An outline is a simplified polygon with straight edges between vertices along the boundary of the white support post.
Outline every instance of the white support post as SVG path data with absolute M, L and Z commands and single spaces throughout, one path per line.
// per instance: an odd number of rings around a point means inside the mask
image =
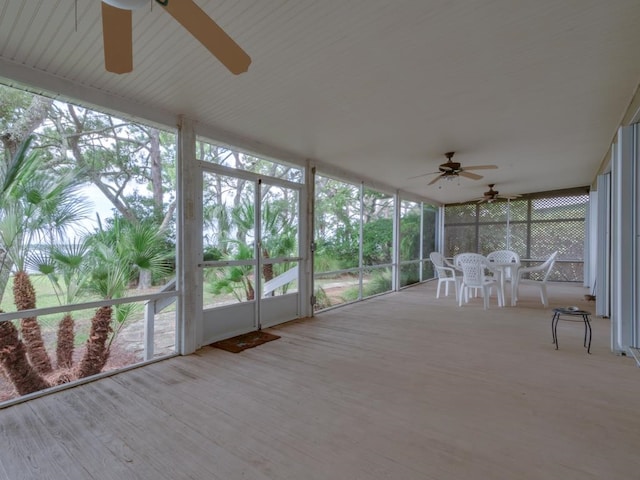
M 393 230 L 393 247 L 392 290 L 397 292 L 400 288 L 400 220 L 401 214 L 400 195 L 398 189 L 394 194 L 394 207 Z
M 154 323 L 156 310 L 155 307 L 156 305 L 154 301 L 146 302 L 144 314 L 144 338 L 143 336 L 144 344 L 144 362 L 152 359 L 154 355 Z
M 178 134 L 178 150 L 177 167 L 178 175 L 177 198 L 178 202 L 177 227 L 177 247 L 178 319 L 176 343 L 179 347 L 178 353 L 187 354 L 194 352 L 200 345 L 203 330 L 202 293 L 202 268 L 198 265 L 202 259 L 202 171 L 198 167 L 196 157 L 196 138 L 192 122 L 188 119 L 181 117 Z
M 312 317 L 314 313 L 314 307 L 311 303 L 311 298 L 315 294 L 314 279 L 314 253 L 313 249 L 315 230 L 314 212 L 315 204 L 315 169 L 308 160 L 305 169 L 305 186 L 301 195 L 299 235 L 300 240 L 300 252 L 302 259 L 300 271 L 302 276 L 301 281 L 300 299 L 301 303 L 301 316 Z
M 364 268 L 363 256 L 364 222 L 364 182 L 360 182 L 359 195 L 359 203 L 360 207 L 359 212 L 359 235 L 358 268 L 358 300 L 362 300 L 363 296 Z
M 424 253 L 424 202 L 419 202 L 420 208 L 420 233 L 419 256 L 420 260 L 419 267 L 419 281 L 422 282 L 424 281 L 423 275 L 425 262 Z M 448 283 L 447 288 L 448 290 Z
M 611 209 L 611 173 L 607 173 L 597 177 L 597 226 L 595 243 L 596 251 L 595 276 L 596 315 L 611 318 L 611 312 Z
M 640 270 L 637 264 L 637 231 L 638 199 L 637 190 L 638 180 L 636 147 L 637 140 L 635 126 L 619 128 L 617 149 L 612 166 L 612 275 L 611 333 L 612 351 L 619 353 L 626 353 L 629 346 L 633 346 L 638 312 L 638 300 L 636 282 Z

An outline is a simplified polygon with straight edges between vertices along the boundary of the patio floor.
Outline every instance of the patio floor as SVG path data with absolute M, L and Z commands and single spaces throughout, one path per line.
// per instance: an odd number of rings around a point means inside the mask
M 551 309 L 542 307 L 535 290 L 523 291 L 519 307 L 496 308 L 495 297 L 489 310 L 483 310 L 481 298 L 457 308 L 452 296 L 435 300 L 435 281 L 272 328 L 281 338 L 236 355 L 206 346 L 191 356 L 173 358 L 0 410 L 0 479 L 85 479 L 162 479 L 351 480 L 571 479 L 638 478 L 640 467 L 640 370 L 632 358 L 613 355 L 609 347 L 609 320 L 592 316 L 593 340 L 590 356 L 583 346 L 583 325 L 560 321 L 558 351 L 551 342 Z M 592 310 L 596 307 L 582 298 L 589 291 L 573 285 L 559 284 L 549 288 L 550 307 L 573 305 Z

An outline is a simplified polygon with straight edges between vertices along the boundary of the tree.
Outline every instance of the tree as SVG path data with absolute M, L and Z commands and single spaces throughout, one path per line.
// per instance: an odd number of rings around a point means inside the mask
M 61 305 L 69 305 L 80 299 L 81 295 L 87 287 L 90 272 L 88 268 L 89 249 L 86 241 L 82 239 L 73 243 L 68 243 L 61 245 L 50 245 L 46 251 L 32 259 L 30 267 L 47 276 L 51 282 Z M 56 353 L 56 364 L 58 368 L 71 369 L 73 362 L 73 354 L 75 346 L 75 322 L 71 312 L 66 312 L 58 325 Z
M 95 185 L 112 204 L 115 210 L 134 223 L 143 219 L 154 218 L 163 230 L 172 231 L 174 227 L 175 197 L 171 186 L 175 184 L 175 135 L 154 128 L 120 119 L 112 116 L 8 87 L 0 85 L 0 133 L 5 149 L 4 163 L 8 164 L 21 141 L 31 134 L 35 134 L 39 144 L 44 147 L 43 154 L 53 169 L 75 169 L 79 180 Z M 4 261 L 4 269 L 0 271 L 0 300 L 7 284 L 12 265 Z M 150 286 L 143 269 L 142 276 L 138 281 L 142 288 Z
M 122 217 L 129 219 L 123 236 L 115 240 L 128 246 L 102 245 L 102 265 L 111 259 L 106 277 L 101 277 L 95 262 L 91 278 L 97 291 L 103 286 L 104 298 L 117 298 L 119 285 L 126 289 L 136 280 L 139 288 L 149 287 L 153 274 L 166 275 L 173 264 L 168 258 L 168 236 L 172 230 L 175 197 L 164 187 L 175 183 L 175 172 L 170 168 L 173 161 L 173 135 L 152 128 L 135 124 L 85 109 L 10 89 L 0 87 L 0 123 L 5 154 L 0 175 L 0 248 L 0 298 L 4 291 L 10 270 L 15 266 L 14 299 L 19 310 L 36 308 L 36 299 L 28 268 L 38 268 L 56 284 L 61 300 L 71 304 L 80 293 L 81 275 L 86 275 L 85 269 L 78 264 L 78 252 L 64 251 L 64 235 L 69 224 L 85 215 L 87 204 L 77 196 L 77 188 L 85 182 L 92 182 L 109 198 Z M 30 368 L 33 372 L 26 377 L 43 378 L 41 382 L 32 381 L 30 388 L 40 389 L 45 384 L 54 384 L 101 371 L 107 359 L 111 343 L 131 312 L 132 305 L 100 308 L 94 316 L 86 354 L 77 371 L 56 378 L 52 363 L 45 348 L 37 318 L 25 318 L 20 321 L 21 337 L 12 333 L 8 325 L 2 325 L 3 343 L 15 361 L 15 368 Z M 70 314 L 66 314 L 58 326 L 57 370 L 70 370 L 73 355 L 74 321 Z M 26 133 L 37 133 L 41 149 L 29 149 L 35 142 L 33 137 L 21 149 L 16 147 L 16 140 Z M 14 370 L 14 378 L 26 378 L 25 373 Z M 45 258 L 45 244 L 50 245 L 49 258 Z M 140 190 L 146 186 L 148 194 Z M 84 252 L 81 257 L 91 258 Z M 123 276 L 116 271 L 121 267 Z M 22 393 L 24 388 L 15 386 Z M 103 254 L 111 247 L 111 253 Z
M 295 254 L 297 226 L 288 220 L 285 214 L 286 209 L 283 203 L 264 203 L 262 213 L 262 231 L 261 254 L 263 259 L 282 257 Z M 255 291 L 252 279 L 253 275 L 251 266 L 236 266 L 218 269 L 208 280 L 211 292 L 217 295 L 226 293 L 234 295 L 238 301 L 243 301 L 242 294 L 246 300 L 253 300 L 255 296 Z M 252 202 L 244 201 L 237 207 L 233 209 L 230 215 L 239 230 L 245 232 L 242 236 L 246 238 L 246 232 L 252 229 L 255 223 L 255 210 Z M 227 248 L 226 251 L 231 251 L 227 258 L 235 260 L 251 260 L 255 258 L 253 245 L 233 239 L 227 239 L 228 243 L 233 244 L 233 248 Z M 265 282 L 272 280 L 275 276 L 283 272 L 276 269 L 274 264 L 264 263 L 262 274 Z M 284 262 L 283 266 L 287 269 L 288 263 Z
M 316 177 L 316 201 L 315 236 L 317 244 L 316 259 L 319 266 L 323 264 L 331 265 L 331 269 L 349 268 L 358 266 L 359 244 L 360 200 L 359 187 L 324 177 Z
M 19 148 L 44 122 L 53 103 L 52 99 L 34 95 L 2 85 L 0 85 L 0 136 L 4 149 L 4 163 L 8 164 L 15 155 Z
M 262 207 L 261 254 L 263 259 L 288 256 L 295 253 L 297 228 L 296 223 L 289 220 L 286 213 L 289 209 L 286 202 L 265 202 Z M 232 210 L 231 216 L 238 230 L 245 232 L 244 237 L 247 231 L 253 228 L 255 221 L 255 209 L 252 202 L 245 201 Z M 263 278 L 266 283 L 274 278 L 274 265 L 266 262 L 263 266 Z
M 0 239 L 6 251 L 6 258 L 18 269 L 14 277 L 14 302 L 18 310 L 28 310 L 36 308 L 36 295 L 26 265 L 36 245 L 58 241 L 66 235 L 66 228 L 85 217 L 88 207 L 77 195 L 77 177 L 74 172 L 61 172 L 57 176 L 47 171 L 39 150 L 28 151 L 32 137 L 21 146 L 5 177 L 6 181 L 0 201 Z M 30 362 L 42 375 L 52 372 L 52 366 L 43 342 L 40 326 L 35 317 L 21 318 L 21 332 Z
M 23 395 L 48 388 L 50 385 L 37 371 L 28 361 L 25 347 L 22 341 L 20 340 L 18 331 L 12 322 L 8 321 L 0 322 L 0 362 L 7 377 L 13 384 L 18 394 Z
M 249 265 L 238 265 L 240 266 L 223 267 L 214 271 L 208 279 L 209 290 L 215 295 L 231 294 L 235 297 L 237 301 L 250 301 L 255 299 L 255 291 L 252 280 L 252 267 Z M 237 260 L 249 260 L 254 258 L 253 248 L 237 241 L 238 247 L 230 259 Z
M 35 291 L 26 268 L 35 243 L 59 238 L 70 224 L 82 217 L 86 208 L 75 194 L 75 176 L 69 173 L 55 179 L 46 171 L 39 150 L 28 152 L 33 137 L 29 137 L 20 147 L 9 166 L 2 171 L 2 186 L 0 198 L 0 239 L 6 250 L 6 257 L 18 270 L 14 278 L 14 301 L 18 310 L 34 309 L 36 305 Z M 3 366 L 19 393 L 29 393 L 40 389 L 48 383 L 42 376 L 52 374 L 52 365 L 44 345 L 39 323 L 34 316 L 20 319 L 22 341 L 8 322 L 2 322 L 0 342 L 6 350 L 2 360 Z
M 10 170 L 12 162 L 14 162 L 19 149 L 28 139 L 44 122 L 51 107 L 52 99 L 32 95 L 23 91 L 0 85 L 0 137 L 3 146 L 2 171 L 6 172 Z M 0 251 L 0 301 L 2 300 L 7 283 L 10 276 L 12 265 L 5 257 L 6 252 L 3 247 Z

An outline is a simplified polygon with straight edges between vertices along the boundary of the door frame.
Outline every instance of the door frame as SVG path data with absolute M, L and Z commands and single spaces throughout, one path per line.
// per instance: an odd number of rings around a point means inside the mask
M 299 221 L 297 234 L 298 257 L 287 257 L 287 261 L 296 261 L 298 265 L 298 290 L 294 293 L 268 298 L 260 298 L 263 287 L 261 274 L 254 275 L 254 288 L 256 293 L 255 300 L 206 309 L 202 308 L 202 322 L 200 346 L 222 339 L 272 326 L 305 316 L 307 312 L 305 299 L 309 297 L 308 287 L 305 275 L 309 260 L 306 230 L 308 225 L 307 212 L 308 197 L 305 184 L 290 181 L 202 161 L 197 161 L 199 175 L 204 189 L 204 179 L 206 174 L 221 175 L 241 179 L 254 184 L 254 254 L 253 260 L 235 261 L 203 261 L 202 257 L 203 247 L 201 239 L 199 260 L 193 268 L 197 268 L 200 288 L 204 287 L 204 268 L 220 266 L 252 265 L 255 272 L 261 272 L 264 264 L 260 250 L 260 243 L 262 239 L 261 221 L 262 217 L 262 200 L 261 196 L 263 183 L 297 191 L 298 199 L 297 204 Z M 199 216 L 198 220 L 202 238 L 203 222 L 203 210 L 201 205 L 195 210 Z M 268 263 L 278 263 L 285 259 L 273 258 Z

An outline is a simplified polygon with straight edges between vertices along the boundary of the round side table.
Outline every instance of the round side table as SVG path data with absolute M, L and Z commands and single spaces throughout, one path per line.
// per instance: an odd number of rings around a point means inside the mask
M 564 307 L 562 308 L 557 308 L 553 309 L 554 314 L 552 318 L 552 333 L 553 341 L 557 351 L 558 347 L 557 325 L 560 320 L 566 321 L 583 322 L 585 330 L 584 333 L 584 340 L 583 345 L 587 350 L 590 355 L 590 349 L 592 333 L 590 322 L 590 318 L 591 312 L 569 307 Z

